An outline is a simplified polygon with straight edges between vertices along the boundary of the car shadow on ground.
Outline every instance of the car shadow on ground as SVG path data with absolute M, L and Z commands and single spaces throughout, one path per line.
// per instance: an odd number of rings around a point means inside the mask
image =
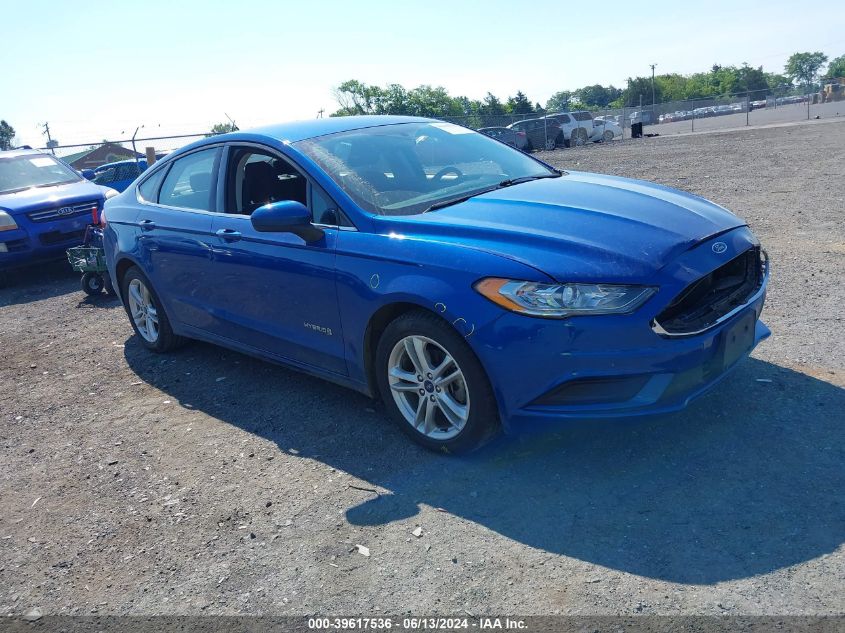
M 388 492 L 347 508 L 346 519 L 353 525 L 379 525 L 416 515 L 421 503 L 442 509 L 526 545 L 625 572 L 678 583 L 709 584 L 780 570 L 835 551 L 845 536 L 845 470 L 843 466 L 845 390 L 821 380 L 756 359 L 748 359 L 719 387 L 680 414 L 624 424 L 590 422 L 564 431 L 552 426 L 513 438 L 503 438 L 467 458 L 435 454 L 416 447 L 367 398 L 331 384 L 208 345 L 194 344 L 175 354 L 173 363 L 163 363 L 132 339 L 124 347 L 128 363 L 138 375 L 188 406 L 276 443 L 282 452 L 327 463 Z
M 42 300 L 69 293 L 76 289 L 81 291 L 80 286 L 81 274 L 73 271 L 67 261 L 52 261 L 44 263 L 0 272 L 0 306 L 22 304 Z

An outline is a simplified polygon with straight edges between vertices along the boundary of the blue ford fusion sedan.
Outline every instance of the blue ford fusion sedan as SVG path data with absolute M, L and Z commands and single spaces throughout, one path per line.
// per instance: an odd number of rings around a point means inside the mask
M 541 420 L 642 416 L 678 410 L 713 385 L 770 333 L 759 319 L 766 292 L 769 262 L 746 224 L 724 208 L 692 195 L 649 183 L 587 173 L 563 172 L 489 137 L 450 123 L 412 117 L 347 117 L 288 124 L 206 138 L 169 155 L 106 205 L 104 240 L 109 271 L 141 344 L 163 353 L 188 338 L 201 339 L 290 366 L 382 399 L 403 430 L 426 448 L 471 451 L 498 432 Z

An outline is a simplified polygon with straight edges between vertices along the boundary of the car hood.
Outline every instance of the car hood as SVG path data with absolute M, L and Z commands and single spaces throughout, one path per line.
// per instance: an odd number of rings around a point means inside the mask
M 726 209 L 696 196 L 647 182 L 580 172 L 570 172 L 559 178 L 532 181 L 480 195 L 461 203 L 425 214 L 403 217 L 378 218 L 384 230 L 402 233 L 408 237 L 452 242 L 467 247 L 491 252 L 528 265 L 559 281 L 648 282 L 658 270 L 701 241 L 746 224 Z
M 32 188 L 19 192 L 0 195 L 0 209 L 8 212 L 13 215 L 17 215 L 44 208 L 64 205 L 68 205 L 95 200 L 104 201 L 106 188 L 92 183 L 86 180 L 82 180 L 77 182 L 54 186 L 38 188 Z

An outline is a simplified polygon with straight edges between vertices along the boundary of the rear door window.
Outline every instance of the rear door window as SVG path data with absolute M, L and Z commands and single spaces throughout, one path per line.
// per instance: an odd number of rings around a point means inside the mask
M 174 161 L 161 187 L 158 200 L 160 204 L 175 207 L 211 211 L 215 209 L 215 175 L 221 148 L 216 147 L 195 152 Z

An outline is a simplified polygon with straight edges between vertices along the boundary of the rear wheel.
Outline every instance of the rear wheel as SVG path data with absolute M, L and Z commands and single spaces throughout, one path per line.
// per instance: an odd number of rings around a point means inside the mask
M 143 274 L 138 267 L 133 266 L 124 275 L 121 285 L 121 290 L 125 308 L 129 317 L 132 327 L 143 345 L 149 349 L 158 352 L 166 352 L 177 347 L 183 342 L 182 338 L 174 334 L 160 301 L 149 281 Z
M 450 325 L 433 315 L 420 311 L 405 314 L 390 324 L 381 337 L 376 352 L 376 368 L 379 390 L 386 406 L 403 431 L 415 441 L 429 449 L 460 453 L 476 449 L 493 437 L 499 430 L 498 413 L 494 396 L 485 372 L 466 341 Z
M 613 140 L 614 136 L 613 132 L 610 130 L 605 130 L 602 136 L 604 142 L 609 142 Z

